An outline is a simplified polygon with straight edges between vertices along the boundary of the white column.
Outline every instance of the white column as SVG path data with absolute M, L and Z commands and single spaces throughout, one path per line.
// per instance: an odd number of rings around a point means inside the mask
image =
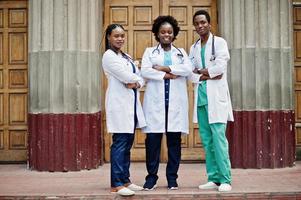
M 29 58 L 30 97 L 30 102 L 29 113 L 92 113 L 100 111 L 101 106 L 100 99 L 101 84 L 100 59 L 100 43 L 102 35 L 102 0 L 29 0 Z
M 293 110 L 293 61 L 292 57 L 293 53 L 292 32 L 292 4 L 290 0 L 219 0 L 219 13 L 220 33 L 227 41 L 230 49 L 231 57 L 228 70 L 228 79 L 230 86 L 234 110 Z

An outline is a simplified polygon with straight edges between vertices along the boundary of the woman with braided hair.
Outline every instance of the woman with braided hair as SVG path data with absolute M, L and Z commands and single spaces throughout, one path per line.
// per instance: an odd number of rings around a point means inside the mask
M 105 74 L 108 80 L 108 87 L 106 93 L 105 104 L 107 128 L 108 132 L 112 133 L 112 142 L 110 155 L 111 161 L 111 192 L 117 192 L 117 194 L 124 196 L 134 195 L 136 190 L 142 190 L 143 188 L 132 183 L 131 184 L 129 171 L 130 163 L 130 151 L 134 140 L 134 136 L 136 127 L 142 128 L 146 125 L 142 108 L 139 98 L 139 88 L 143 87 L 144 81 L 140 74 L 138 68 L 134 63 L 131 57 L 123 52 L 121 49 L 125 41 L 125 32 L 123 27 L 118 24 L 112 24 L 107 27 L 105 34 L 105 41 L 106 51 L 103 56 L 102 61 L 102 66 Z

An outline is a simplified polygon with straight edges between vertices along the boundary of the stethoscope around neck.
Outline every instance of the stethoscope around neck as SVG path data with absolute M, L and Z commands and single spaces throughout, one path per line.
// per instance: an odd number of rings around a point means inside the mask
M 211 54 L 210 61 L 214 61 L 216 59 L 215 50 L 214 37 L 215 37 L 213 34 L 212 39 L 212 45 Z M 195 48 L 197 44 L 200 40 L 199 38 L 195 43 L 193 47 L 195 51 Z
M 158 43 L 158 44 L 154 50 L 152 51 L 152 55 L 154 55 L 156 53 L 158 56 L 160 54 L 160 50 L 159 47 L 160 43 Z M 183 59 L 184 56 L 180 49 L 175 46 L 173 44 L 171 45 L 177 49 L 179 53 L 176 55 L 180 58 Z

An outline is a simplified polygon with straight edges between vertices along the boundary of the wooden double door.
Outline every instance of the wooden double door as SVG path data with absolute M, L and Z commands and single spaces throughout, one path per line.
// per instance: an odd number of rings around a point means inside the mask
M 295 109 L 296 129 L 296 144 L 297 156 L 299 160 L 301 157 L 301 1 L 299 0 L 294 0 L 293 12 L 293 16 L 294 42 L 294 55 L 295 81 Z
M 216 33 L 217 31 L 217 21 L 216 0 L 184 0 L 180 1 L 174 0 L 131 0 L 127 1 L 119 0 L 105 0 L 104 13 L 104 30 L 108 24 L 115 23 L 122 24 L 126 31 L 126 42 L 123 50 L 131 55 L 136 60 L 141 61 L 145 48 L 153 46 L 157 43 L 151 31 L 153 20 L 160 15 L 172 15 L 177 19 L 181 30 L 175 42 L 175 46 L 184 48 L 188 52 L 191 45 L 197 38 L 192 22 L 192 18 L 195 11 L 202 9 L 207 10 L 211 16 L 212 31 Z M 198 134 L 198 125 L 193 123 L 192 124 L 193 106 L 193 88 L 191 84 L 188 84 L 189 96 L 189 115 L 190 127 L 188 136 L 182 136 L 182 160 L 189 161 L 203 160 L 205 156 Z M 145 161 L 145 134 L 140 132 L 142 131 L 137 129 L 131 155 L 132 161 Z M 111 135 L 107 133 L 105 125 L 105 114 L 103 118 L 105 153 L 105 161 L 110 161 L 110 155 Z M 165 137 L 162 142 L 161 157 L 161 161 L 163 162 L 167 161 L 167 151 Z M 105 77 L 103 75 L 103 91 L 106 91 L 107 83 Z M 143 97 L 144 89 L 141 90 L 141 101 L 143 101 Z M 104 104 L 104 96 L 102 101 Z
M 27 161 L 27 112 L 28 78 L 28 66 L 27 37 L 27 30 L 28 24 L 27 20 L 28 12 L 27 10 L 28 6 L 28 1 L 5 1 L 1 0 L 0 3 L 0 162 L 12 162 Z

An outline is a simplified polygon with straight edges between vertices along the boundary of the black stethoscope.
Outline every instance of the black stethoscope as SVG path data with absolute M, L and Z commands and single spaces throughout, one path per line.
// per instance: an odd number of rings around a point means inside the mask
M 177 55 L 178 57 L 183 59 L 184 56 L 183 53 L 180 51 L 181 50 L 172 44 L 172 46 L 176 48 L 179 52 Z M 158 56 L 160 53 L 160 52 L 159 48 L 160 42 L 152 52 L 152 55 L 157 52 Z
M 127 67 L 129 64 L 130 63 L 132 67 L 133 73 L 136 73 L 136 65 L 133 59 L 129 56 L 122 52 L 121 51 L 122 58 L 124 58 L 127 62 Z
M 214 34 L 212 37 L 212 47 L 210 61 L 214 61 L 216 58 L 215 51 L 214 38 Z M 195 51 L 195 48 L 197 44 L 200 40 L 199 38 L 195 43 L 193 47 Z

